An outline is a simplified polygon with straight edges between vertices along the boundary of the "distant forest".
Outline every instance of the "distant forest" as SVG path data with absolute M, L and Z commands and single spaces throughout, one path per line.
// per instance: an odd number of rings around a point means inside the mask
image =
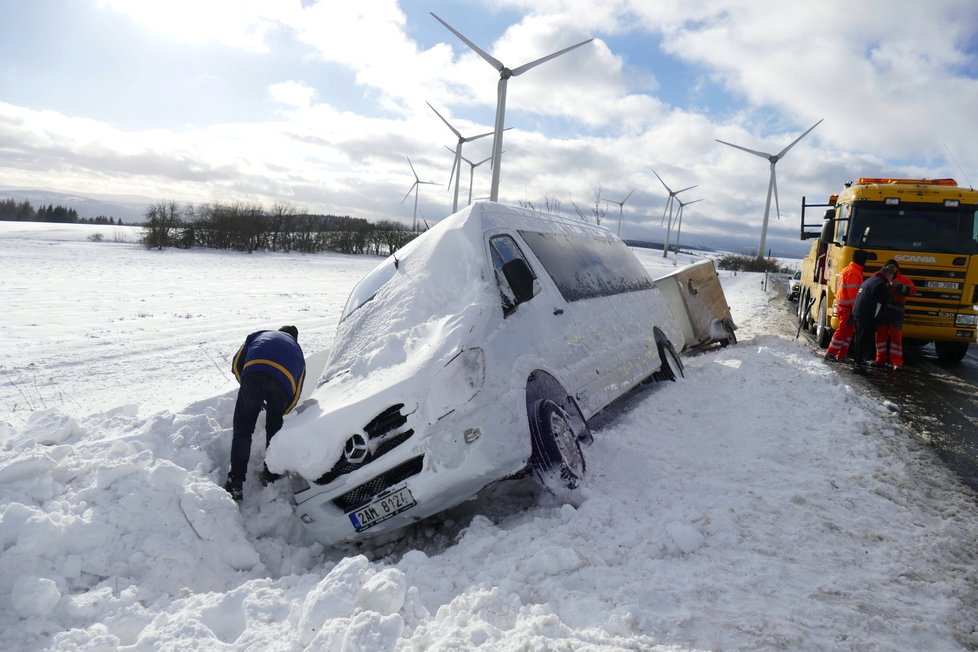
M 147 248 L 177 247 L 182 248 L 201 247 L 249 252 L 260 251 L 302 252 L 307 253 L 329 251 L 350 254 L 388 255 L 418 235 L 399 222 L 385 220 L 373 223 L 362 218 L 301 213 L 291 204 L 276 204 L 270 210 L 258 204 L 226 203 L 181 206 L 174 201 L 161 201 L 149 207 L 145 215 L 143 243 Z
M 112 217 L 98 216 L 94 218 L 79 218 L 76 210 L 58 205 L 42 206 L 36 209 L 27 201 L 18 202 L 12 199 L 0 200 L 0 221 L 24 221 L 70 223 L 85 223 L 117 225 L 123 224 L 121 219 L 117 221 Z

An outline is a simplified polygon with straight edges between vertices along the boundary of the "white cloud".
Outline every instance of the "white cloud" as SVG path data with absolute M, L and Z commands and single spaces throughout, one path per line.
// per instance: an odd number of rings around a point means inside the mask
M 303 81 L 287 81 L 268 86 L 268 91 L 273 100 L 290 107 L 299 108 L 305 108 L 311 105 L 316 96 L 316 90 L 307 83 Z
M 98 0 L 98 5 L 126 15 L 146 28 L 180 42 L 201 43 L 214 43 L 261 53 L 268 53 L 267 34 L 278 24 L 288 23 L 301 6 L 299 0 L 278 0 L 271 2 L 260 0 Z

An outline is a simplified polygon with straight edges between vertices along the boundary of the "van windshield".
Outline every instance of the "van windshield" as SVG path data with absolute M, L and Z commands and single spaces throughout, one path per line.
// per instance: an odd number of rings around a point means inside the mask
M 655 285 L 643 266 L 627 246 L 620 240 L 610 238 L 604 239 L 575 235 L 519 230 L 520 234 L 540 261 L 565 300 L 569 302 L 596 297 L 650 289 Z
M 345 306 L 340 320 L 341 322 L 375 296 L 379 290 L 397 274 L 397 268 L 394 257 L 392 256 L 385 260 L 373 270 L 360 280 L 354 288 Z

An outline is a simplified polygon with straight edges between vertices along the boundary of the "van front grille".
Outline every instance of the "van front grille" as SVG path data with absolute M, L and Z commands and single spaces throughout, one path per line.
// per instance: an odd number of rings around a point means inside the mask
M 391 406 L 372 419 L 364 428 L 364 433 L 373 444 L 367 444 L 368 451 L 362 458 L 356 461 L 351 461 L 344 455 L 337 461 L 331 469 L 314 481 L 318 485 L 327 485 L 341 476 L 352 472 L 372 462 L 395 448 L 409 439 L 414 433 L 414 429 L 408 429 L 401 432 L 396 431 L 407 423 L 407 415 L 402 413 L 404 403 Z M 353 434 L 346 448 L 353 449 L 352 443 L 355 438 L 360 438 L 360 449 L 364 441 L 361 434 Z
M 424 455 L 411 459 L 375 477 L 369 481 L 334 499 L 333 504 L 344 512 L 349 512 L 368 503 L 373 497 L 415 475 L 422 471 Z

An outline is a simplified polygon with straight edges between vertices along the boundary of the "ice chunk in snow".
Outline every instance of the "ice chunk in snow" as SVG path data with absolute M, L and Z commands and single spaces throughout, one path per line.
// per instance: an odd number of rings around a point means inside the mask
M 61 598 L 61 593 L 52 579 L 29 576 L 22 576 L 16 580 L 11 591 L 11 602 L 16 613 L 23 619 L 34 617 L 47 616 L 56 607 Z
M 32 438 L 39 444 L 46 445 L 59 444 L 81 431 L 80 427 L 74 419 L 54 409 L 50 409 L 32 413 L 25 426 L 23 432 L 26 436 Z

